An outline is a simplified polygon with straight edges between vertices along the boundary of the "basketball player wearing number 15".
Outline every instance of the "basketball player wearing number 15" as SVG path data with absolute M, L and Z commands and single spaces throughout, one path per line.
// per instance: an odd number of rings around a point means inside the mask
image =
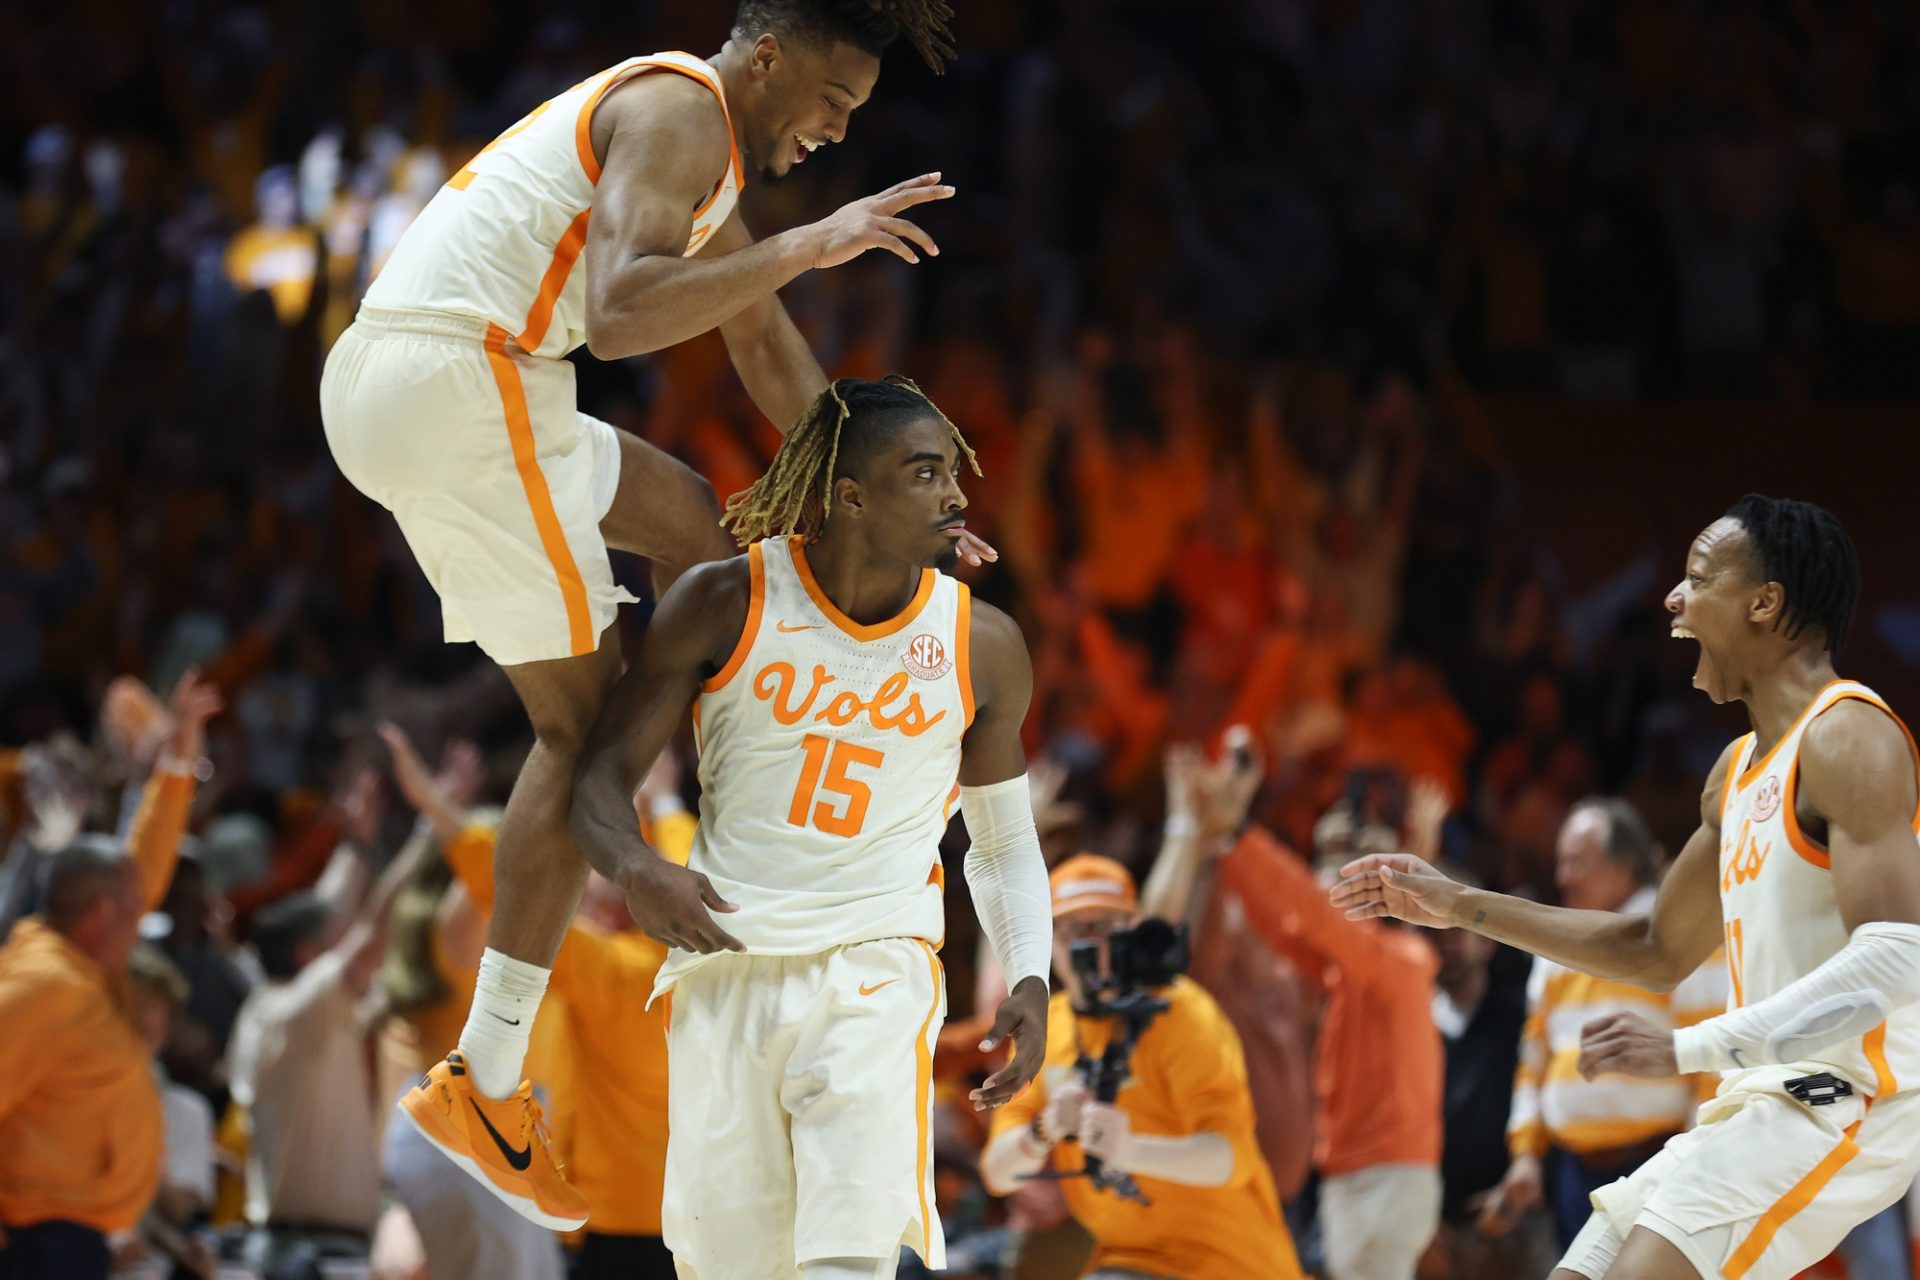
M 1583 1027 L 1581 1071 L 1651 1077 L 1719 1070 L 1724 1079 L 1697 1122 L 1633 1174 L 1592 1193 L 1593 1213 L 1552 1280 L 1785 1280 L 1825 1257 L 1851 1229 L 1903 1196 L 1920 1169 L 1920 757 L 1903 723 L 1866 687 L 1837 677 L 1831 660 L 1845 636 L 1857 594 L 1858 569 L 1851 541 L 1831 514 L 1805 503 L 1748 496 L 1696 538 L 1668 603 L 1674 636 L 1701 646 L 1694 684 L 1717 702 L 1744 701 L 1754 728 L 1723 751 L 1703 794 L 1701 825 L 1669 869 L 1649 917 L 1561 909 L 1464 888 L 1407 854 L 1365 858 L 1348 865 L 1332 899 L 1356 918 L 1386 915 L 1436 927 L 1464 927 L 1600 976 L 1667 989 L 1724 945 L 1731 983 L 1728 1012 L 1689 1028 L 1662 1031 L 1631 1012 L 1602 1016 Z
M 446 639 L 474 642 L 505 671 L 528 714 L 536 739 L 509 800 L 496 847 L 497 904 L 459 1047 L 400 1104 L 425 1137 L 518 1213 L 554 1229 L 581 1226 L 587 1205 L 559 1172 L 522 1073 L 525 1051 L 553 959 L 584 889 L 588 871 L 568 839 L 567 812 L 579 751 L 622 666 L 620 645 L 605 643 L 625 593 L 612 576 L 608 548 L 648 556 L 659 588 L 693 564 L 732 553 L 710 485 L 672 457 L 577 410 L 571 352 L 584 344 L 599 359 L 625 359 L 718 329 L 745 386 L 768 419 L 784 431 L 827 385 L 825 376 L 776 294 L 805 271 L 835 267 L 877 248 L 915 263 L 938 247 L 907 215 L 954 192 L 933 173 L 906 181 L 813 223 L 754 242 L 735 207 L 748 173 L 781 177 L 820 145 L 841 140 L 877 82 L 882 50 L 904 35 L 937 71 L 949 56 L 946 0 L 742 0 L 729 42 L 709 60 L 675 52 L 626 59 L 535 107 L 454 175 L 409 228 L 327 361 L 320 394 L 328 443 L 345 477 L 391 511 L 442 603 Z
M 976 1107 L 998 1106 L 1031 1081 L 1045 1053 L 1051 918 L 1048 883 L 1033 822 L 1020 733 L 1032 689 L 1029 656 L 1016 624 L 935 567 L 952 565 L 965 507 L 957 472 L 973 458 L 958 430 L 909 382 L 836 381 L 787 437 L 766 475 L 727 509 L 748 556 L 693 569 L 661 599 L 634 669 L 623 678 L 587 747 L 575 794 L 574 837 L 591 864 L 625 889 L 630 911 L 647 932 L 673 946 L 655 988 L 673 993 L 669 1030 L 669 1137 L 662 1232 L 686 1280 L 868 1280 L 891 1276 L 903 1242 L 938 1270 L 945 1254 L 931 1186 L 931 1061 L 945 1006 L 938 949 L 945 922 L 939 844 L 957 799 L 973 842 L 964 867 L 971 896 L 1011 987 L 987 1039 L 1014 1042 L 1012 1061 L 974 1093 Z M 691 705 L 698 745 L 702 813 L 688 868 L 676 867 L 642 846 L 630 796 Z

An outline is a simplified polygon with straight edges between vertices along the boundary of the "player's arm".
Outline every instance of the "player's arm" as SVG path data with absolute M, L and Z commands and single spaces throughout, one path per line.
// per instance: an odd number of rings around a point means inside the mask
M 1914 820 L 1917 804 L 1914 756 L 1906 736 L 1891 717 L 1866 702 L 1846 701 L 1819 716 L 1804 734 L 1798 760 L 1800 798 L 1827 823 L 1831 875 L 1837 903 L 1850 935 L 1848 943 L 1811 972 L 1766 999 L 1673 1033 L 1673 1057 L 1682 1072 L 1793 1062 L 1872 1031 L 1891 1012 L 1920 999 L 1920 857 L 1916 857 Z
M 1720 940 L 1718 881 L 1719 808 L 1732 749 L 1716 763 L 1702 795 L 1701 825 L 1687 842 L 1662 881 L 1650 915 L 1563 908 L 1460 885 L 1433 866 L 1408 854 L 1372 855 L 1347 864 L 1331 893 L 1333 903 L 1354 920 L 1390 916 L 1431 927 L 1462 927 L 1586 973 L 1663 991 L 1670 990 L 1709 957 Z
M 642 840 L 632 798 L 657 757 L 668 745 L 705 679 L 717 672 L 742 636 L 750 601 L 749 565 L 744 556 L 691 568 L 661 597 L 634 664 L 616 684 L 582 753 L 571 810 L 571 830 L 587 863 L 622 889 L 636 923 L 656 940 L 690 951 L 743 950 L 743 946 L 715 923 L 708 910 L 733 911 L 704 877 L 658 857 Z
M 1015 1044 L 1011 1061 L 971 1094 L 977 1108 L 1003 1105 L 1033 1080 L 1045 1052 L 1048 988 L 1052 943 L 1051 896 L 1032 812 L 1021 731 L 1032 696 L 1032 666 L 1023 635 L 1011 618 L 995 607 L 972 600 L 970 646 L 975 718 L 964 739 L 960 775 L 962 812 L 972 841 L 964 872 L 984 932 L 998 957 L 1010 990 L 982 1047 L 991 1050 L 1010 1037 Z
M 731 154 L 726 119 L 710 90 L 679 75 L 645 75 L 628 80 L 607 93 L 595 110 L 592 131 L 596 152 L 605 141 L 602 171 L 592 204 L 585 248 L 588 347 L 599 359 L 619 359 L 667 347 L 717 327 L 810 269 L 838 265 L 874 248 L 885 248 L 914 263 L 917 249 L 938 253 L 930 237 L 899 215 L 912 206 L 953 194 L 932 173 L 846 206 L 823 221 L 787 231 L 714 258 L 683 258 L 692 227 L 693 211 L 723 176 Z
M 828 383 L 823 370 L 776 293 L 770 293 L 751 302 L 719 327 L 737 374 L 760 410 L 783 434 L 802 417 Z M 745 250 L 756 243 L 737 209 L 698 252 L 700 258 L 716 258 Z

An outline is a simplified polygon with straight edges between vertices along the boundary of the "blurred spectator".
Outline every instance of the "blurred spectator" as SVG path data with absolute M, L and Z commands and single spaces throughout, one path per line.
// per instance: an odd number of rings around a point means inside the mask
M 1724 962 L 1718 953 L 1668 993 L 1594 977 L 1535 957 L 1527 991 L 1527 1016 L 1508 1127 L 1511 1164 L 1498 1186 L 1483 1197 L 1480 1224 L 1493 1235 L 1544 1201 L 1549 1153 L 1558 1153 L 1549 1202 L 1563 1249 L 1590 1217 L 1589 1195 L 1594 1189 L 1627 1175 L 1656 1153 L 1670 1136 L 1690 1126 L 1698 1103 L 1719 1086 L 1717 1075 L 1654 1081 L 1613 1075 L 1587 1080 L 1578 1070 L 1581 1029 L 1592 1019 L 1627 1007 L 1664 1025 L 1687 1026 L 1725 1011 L 1728 993 Z M 1568 816 L 1559 837 L 1555 874 L 1565 907 L 1646 915 L 1652 908 L 1662 852 L 1636 811 L 1623 801 L 1607 798 L 1582 800 Z
M 203 1244 L 189 1242 L 186 1232 L 212 1208 L 215 1185 L 214 1115 L 207 1101 L 196 1092 L 171 1081 L 157 1059 L 188 996 L 187 981 L 162 953 L 141 945 L 130 956 L 133 1017 L 143 1039 L 155 1056 L 154 1073 L 159 1087 L 163 1115 L 162 1178 L 143 1228 L 161 1254 L 202 1275 L 212 1275 L 213 1257 Z
M 1096 1241 L 1088 1280 L 1144 1280 L 1173 1273 L 1195 1280 L 1221 1280 L 1256 1275 L 1284 1280 L 1301 1275 L 1267 1167 L 1254 1138 L 1254 1119 L 1239 1039 L 1210 997 L 1184 976 L 1152 992 L 1169 1006 L 1141 1033 L 1130 1058 L 1131 1085 L 1114 1104 L 1096 1100 L 1079 1074 L 1080 1062 L 1099 1059 L 1121 1027 L 1117 1017 L 1086 1013 L 1092 998 L 1070 960 L 1075 943 L 1095 943 L 1102 975 L 1112 973 L 1109 937 L 1139 919 L 1133 878 L 1118 863 L 1093 855 L 1079 855 L 1060 864 L 1052 873 L 1056 968 L 1065 985 L 1051 1003 L 1045 1064 L 1034 1084 L 997 1111 L 981 1166 L 986 1188 L 1001 1195 L 1051 1163 L 1071 1210 Z M 1147 1204 L 1093 1184 L 1084 1174 L 1087 1157 L 1098 1157 L 1107 1173 L 1136 1175 Z
M 1428 940 L 1410 929 L 1348 920 L 1327 900 L 1325 885 L 1351 857 L 1393 849 L 1400 842 L 1394 830 L 1355 823 L 1355 810 L 1344 803 L 1324 816 L 1315 833 L 1315 869 L 1310 869 L 1263 830 L 1250 828 L 1221 863 L 1220 878 L 1237 895 L 1254 930 L 1327 994 L 1316 1056 L 1315 1165 L 1321 1176 L 1319 1218 L 1327 1271 L 1332 1280 L 1409 1280 L 1440 1222 L 1443 1061 L 1432 1012 L 1437 961 Z
M 382 956 L 393 899 L 431 849 L 430 833 L 418 831 L 384 869 L 370 893 L 346 892 L 330 903 L 323 891 L 294 894 L 264 909 L 255 920 L 252 939 L 268 981 L 251 993 L 237 1018 L 231 1050 L 233 1100 L 247 1111 L 251 1139 L 247 1168 L 247 1218 L 254 1231 L 246 1246 L 249 1263 L 280 1280 L 307 1280 L 318 1275 L 323 1256 L 365 1257 L 380 1207 L 379 1118 L 375 1112 L 365 1032 L 358 1011 Z M 380 817 L 379 777 L 369 769 L 361 775 L 347 838 L 335 865 L 364 881 L 352 865 L 372 852 Z
M 0 953 L 0 1019 L 9 1029 L 0 1046 L 0 1277 L 105 1278 L 110 1264 L 107 1236 L 134 1228 L 160 1185 L 165 1120 L 149 1048 L 134 1020 L 129 961 L 143 913 L 157 905 L 172 874 L 195 785 L 192 765 L 200 758 L 206 721 L 221 708 L 220 696 L 188 672 L 173 698 L 174 723 L 157 766 L 144 787 L 125 850 L 103 837 L 83 836 L 54 857 L 46 870 L 42 913 L 19 920 Z
M 257 221 L 237 234 L 226 252 L 225 267 L 236 291 L 266 291 L 272 299 L 274 312 L 283 325 L 293 325 L 305 316 L 313 293 L 320 260 L 320 237 L 310 226 L 301 225 L 297 183 L 291 167 L 276 166 L 259 175 L 254 192 Z
M 1447 929 L 1431 935 L 1439 960 L 1432 1014 L 1445 1042 L 1444 1142 L 1441 1165 L 1443 1187 L 1441 1231 L 1436 1241 L 1437 1274 L 1453 1278 L 1546 1275 L 1555 1260 L 1544 1215 L 1529 1216 L 1518 1228 L 1493 1237 L 1480 1230 L 1474 1210 L 1482 1194 L 1499 1184 L 1509 1163 L 1504 1135 L 1510 1108 L 1521 1032 L 1527 1015 L 1523 985 L 1496 979 L 1490 966 L 1499 944 L 1465 929 Z M 1467 874 L 1455 868 L 1448 873 L 1461 883 L 1473 883 Z

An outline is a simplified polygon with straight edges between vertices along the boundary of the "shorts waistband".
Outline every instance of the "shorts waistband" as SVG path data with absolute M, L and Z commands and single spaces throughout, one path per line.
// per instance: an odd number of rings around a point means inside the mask
M 370 336 L 377 336 L 386 333 L 404 333 L 409 335 L 445 338 L 478 343 L 483 342 L 492 326 L 489 321 L 473 316 L 430 310 L 416 310 L 380 307 L 362 304 L 357 313 L 355 324 Z

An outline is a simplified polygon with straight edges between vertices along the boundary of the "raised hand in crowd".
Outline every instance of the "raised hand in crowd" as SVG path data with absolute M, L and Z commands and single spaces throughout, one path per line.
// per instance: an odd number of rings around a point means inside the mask
M 1407 813 L 1407 846 L 1410 852 L 1430 863 L 1438 861 L 1441 850 L 1441 831 L 1450 810 L 1450 802 L 1445 786 L 1433 778 L 1423 776 L 1414 780 L 1410 789 Z
M 461 738 L 449 742 L 443 752 L 439 771 L 431 774 L 408 735 L 393 721 L 382 721 L 377 730 L 390 753 L 396 786 L 407 803 L 428 820 L 441 840 L 452 840 L 468 823 L 468 811 L 481 792 L 485 779 L 484 762 L 476 745 Z
M 180 677 L 169 700 L 168 711 L 171 727 L 162 744 L 156 767 L 184 772 L 194 771 L 205 754 L 207 723 L 224 709 L 225 703 L 220 689 L 213 682 L 202 679 L 198 668 L 188 668 Z

